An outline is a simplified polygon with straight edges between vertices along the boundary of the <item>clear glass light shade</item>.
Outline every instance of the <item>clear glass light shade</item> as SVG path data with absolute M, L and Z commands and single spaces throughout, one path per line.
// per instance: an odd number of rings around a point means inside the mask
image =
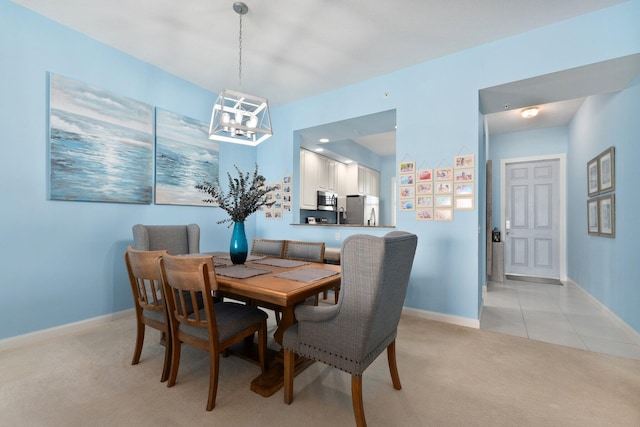
M 226 89 L 221 91 L 213 108 L 209 132 L 209 139 L 226 142 L 255 146 L 272 136 L 271 123 L 267 99 Z

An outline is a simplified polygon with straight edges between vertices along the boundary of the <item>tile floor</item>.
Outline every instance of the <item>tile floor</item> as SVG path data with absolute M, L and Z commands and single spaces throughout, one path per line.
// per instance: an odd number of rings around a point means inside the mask
M 621 322 L 604 309 L 587 294 L 574 284 L 554 285 L 510 280 L 506 280 L 502 283 L 489 281 L 480 320 L 480 328 L 541 341 L 597 352 L 637 359 L 640 359 L 640 337 L 619 324 Z

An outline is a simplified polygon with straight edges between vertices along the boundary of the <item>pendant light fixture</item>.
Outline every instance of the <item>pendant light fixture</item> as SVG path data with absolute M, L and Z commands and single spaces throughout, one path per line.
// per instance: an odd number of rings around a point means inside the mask
M 268 103 L 267 99 L 233 90 L 223 89 L 220 93 L 213 108 L 209 132 L 209 139 L 226 142 L 255 146 L 272 136 L 271 124 Z M 248 13 L 248 6 L 240 1 L 233 3 L 233 9 L 239 16 L 239 65 L 238 70 L 240 90 L 242 89 L 242 16 Z

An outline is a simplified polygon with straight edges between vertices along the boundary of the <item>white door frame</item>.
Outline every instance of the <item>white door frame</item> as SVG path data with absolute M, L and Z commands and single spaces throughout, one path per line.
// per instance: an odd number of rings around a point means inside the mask
M 506 222 L 505 217 L 506 213 L 505 196 L 506 191 L 505 187 L 506 167 L 507 164 L 516 163 L 531 162 L 547 160 L 559 160 L 559 178 L 558 182 L 560 203 L 559 222 L 559 265 L 560 281 L 567 281 L 566 264 L 566 169 L 566 155 L 563 153 L 558 154 L 506 159 L 501 159 L 500 172 L 500 205 L 501 225 L 503 232 L 506 230 Z

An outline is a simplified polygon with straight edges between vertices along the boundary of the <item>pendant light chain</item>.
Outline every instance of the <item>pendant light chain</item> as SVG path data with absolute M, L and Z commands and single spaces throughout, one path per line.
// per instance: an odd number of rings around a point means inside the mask
M 239 26 L 240 29 L 239 34 L 239 67 L 238 71 L 239 77 L 239 89 L 242 90 L 242 14 L 239 14 L 240 25 Z

